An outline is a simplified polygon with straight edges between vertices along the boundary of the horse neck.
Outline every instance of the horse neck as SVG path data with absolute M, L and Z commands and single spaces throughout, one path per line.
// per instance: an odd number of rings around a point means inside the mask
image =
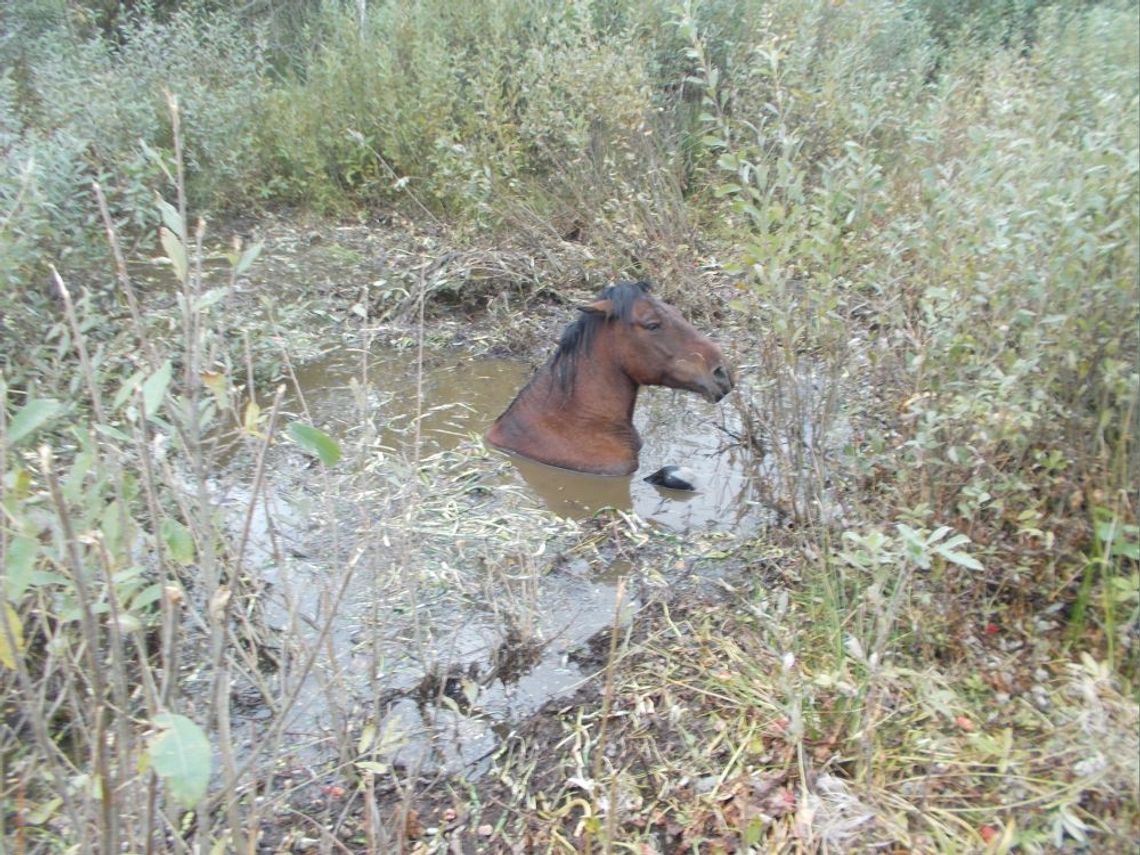
M 577 367 L 567 398 L 572 411 L 581 414 L 585 420 L 596 423 L 600 429 L 604 425 L 616 425 L 626 429 L 632 423 L 639 387 L 616 363 L 599 354 L 593 354 L 591 358 L 583 359 Z
M 588 427 L 603 431 L 610 429 L 625 431 L 631 426 L 639 388 L 639 384 L 626 374 L 617 362 L 608 356 L 605 338 L 600 335 L 594 340 L 591 352 L 579 357 L 569 388 L 563 388 L 550 362 L 536 379 L 534 393 L 539 396 L 538 402 L 548 395 L 558 402 L 557 411 L 559 419 L 565 419 L 576 428 Z
M 641 441 L 632 420 L 639 385 L 608 358 L 604 349 L 579 358 L 568 388 L 561 383 L 553 360 L 547 363 L 524 388 L 488 432 L 488 440 L 496 446 L 551 465 L 608 475 L 625 475 L 635 470 Z

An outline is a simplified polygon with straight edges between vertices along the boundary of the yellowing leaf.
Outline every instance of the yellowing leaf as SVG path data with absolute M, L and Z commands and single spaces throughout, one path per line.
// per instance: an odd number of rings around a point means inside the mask
M 363 727 L 357 745 L 357 753 L 362 755 L 368 752 L 371 748 L 375 740 L 376 734 L 375 724 L 370 722 Z
M 4 602 L 3 607 L 9 631 L 15 644 L 14 648 L 9 642 L 9 635 L 0 625 L 0 663 L 10 670 L 14 670 L 16 666 L 16 655 L 24 652 L 24 643 L 22 623 L 18 614 L 11 604 Z
M 260 436 L 258 425 L 261 410 L 259 406 L 252 398 L 247 404 L 244 414 L 243 427 L 246 433 L 255 436 Z
M 227 379 L 225 374 L 221 372 L 208 371 L 204 371 L 200 374 L 200 378 L 203 384 L 212 394 L 219 409 L 223 408 L 226 402 L 227 394 Z
M 386 775 L 390 768 L 388 764 L 382 762 L 366 761 L 356 761 L 355 766 L 362 771 L 378 775 Z

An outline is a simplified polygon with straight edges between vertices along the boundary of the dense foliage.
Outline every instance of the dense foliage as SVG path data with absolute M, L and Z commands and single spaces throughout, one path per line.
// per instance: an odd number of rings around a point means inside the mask
M 9 6 L 0 19 L 0 384 L 5 603 L 0 613 L 0 664 L 9 708 L 24 711 L 65 684 L 74 748 L 52 753 L 57 734 L 26 715 L 60 788 L 73 757 L 89 758 L 108 777 L 114 741 L 124 781 L 134 772 L 139 736 L 122 716 L 82 718 L 89 696 L 131 708 L 126 671 L 155 662 L 142 630 L 176 635 L 180 574 L 213 572 L 212 595 L 228 587 L 231 536 L 212 509 L 201 432 L 228 414 L 259 442 L 266 417 L 244 396 L 238 363 L 256 352 L 221 310 L 226 288 L 204 289 L 192 259 L 203 252 L 186 210 L 225 217 L 287 209 L 337 218 L 396 212 L 446 228 L 454 239 L 545 254 L 580 245 L 608 276 L 648 274 L 691 313 L 715 314 L 750 350 L 740 355 L 760 379 L 741 409 L 758 442 L 800 453 L 806 411 L 820 431 L 840 419 L 850 432 L 844 454 L 788 466 L 782 499 L 810 542 L 804 610 L 816 635 L 788 647 L 865 665 L 856 705 L 840 692 L 818 708 L 867 744 L 885 702 L 887 656 L 966 650 L 959 618 L 1004 612 L 1045 635 L 1055 657 L 1090 654 L 1081 672 L 1125 695 L 1137 692 L 1140 573 L 1136 507 L 1140 310 L 1140 16 L 1136 2 L 695 0 L 530 0 L 246 3 L 35 0 Z M 165 318 L 141 317 L 126 264 L 158 248 L 183 288 Z M 1043 799 L 1062 838 L 1111 786 L 1097 783 Z M 198 736 L 165 678 L 144 717 L 164 733 Z M 65 805 L 72 830 L 90 821 L 97 787 L 72 783 Z M 210 635 L 216 685 L 232 641 L 222 620 Z M 236 798 L 209 805 L 233 835 L 242 825 Z M 65 571 L 81 564 L 106 570 L 92 594 Z M 93 187 L 102 190 L 122 261 L 115 263 Z M 163 466 L 166 442 L 190 475 L 138 470 Z M 1105 834 L 1137 820 L 1135 806 L 1116 806 Z M 843 519 L 823 520 L 811 510 L 840 494 Z M 162 585 L 137 565 L 142 543 L 163 571 Z M 230 256 L 234 283 L 256 260 L 250 250 Z M 1047 837 L 1040 819 L 1016 842 L 1029 848 Z M 859 774 L 890 789 L 889 773 L 868 762 Z M 89 676 L 115 661 L 122 686 Z M 324 458 L 333 452 L 319 433 L 304 440 Z M 55 453 L 30 451 L 41 435 L 53 438 Z M 1113 782 L 1111 762 L 1089 779 Z M 165 757 L 150 733 L 150 763 Z M 495 297 L 463 282 L 484 305 Z M 829 391 L 812 398 L 808 375 Z

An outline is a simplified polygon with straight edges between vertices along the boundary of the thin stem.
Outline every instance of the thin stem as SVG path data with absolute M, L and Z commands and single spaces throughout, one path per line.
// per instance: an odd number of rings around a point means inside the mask
M 106 713 L 106 691 L 102 664 L 97 655 L 102 650 L 101 635 L 94 614 L 92 597 L 88 586 L 80 547 L 72 525 L 70 511 L 64 499 L 58 478 L 54 470 L 51 449 L 44 445 L 40 450 L 41 463 L 57 518 L 60 522 L 67 558 L 64 566 L 70 573 L 76 594 L 87 669 L 91 686 L 94 725 L 92 737 L 93 763 L 101 788 L 101 851 L 109 853 L 118 851 L 118 822 L 114 801 L 117 790 L 110 767 L 105 733 Z

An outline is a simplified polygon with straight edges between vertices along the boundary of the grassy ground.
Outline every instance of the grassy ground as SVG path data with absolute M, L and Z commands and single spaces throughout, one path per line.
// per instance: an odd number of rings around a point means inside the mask
M 15 851 L 305 851 L 1132 851 L 1140 834 L 1137 690 L 1140 558 L 1136 513 L 1140 275 L 1140 42 L 1136 4 L 747 3 L 549 5 L 501 0 L 472 11 L 428 1 L 372 7 L 363 21 L 330 6 L 308 21 L 244 20 L 192 6 L 111 22 L 95 6 L 36 4 L 6 22 L 0 92 L 3 318 L 0 670 L 5 843 Z M 332 438 L 276 389 L 329 344 L 538 356 L 576 300 L 612 278 L 644 275 L 720 339 L 749 382 L 734 401 L 749 444 L 779 460 L 767 489 L 780 523 L 751 537 L 677 542 L 618 514 L 571 529 L 512 505 L 485 515 L 472 479 L 498 463 L 474 441 L 447 455 L 424 456 L 410 403 L 397 413 L 360 393 L 358 429 Z M 593 646 L 597 680 L 505 734 L 488 773 L 475 782 L 418 775 L 380 728 L 389 698 L 377 689 L 359 709 L 337 678 L 321 684 L 340 710 L 334 769 L 287 770 L 289 715 L 309 677 L 320 680 L 351 574 L 375 574 L 374 631 L 427 647 L 418 613 L 459 599 L 501 601 L 504 636 L 525 617 L 525 593 L 561 566 L 535 547 L 550 540 L 600 569 L 620 552 L 637 580 L 669 579 Z M 250 531 L 282 458 L 312 499 L 334 570 L 315 621 L 297 605 L 285 630 L 265 613 L 265 583 L 250 567 Z M 220 482 L 248 485 L 237 526 L 221 512 Z M 255 211 L 218 228 L 194 225 L 201 209 Z M 251 737 L 236 733 L 251 697 L 268 712 Z M 364 670 L 387 667 L 375 644 Z M 716 594 L 682 580 L 715 577 Z

